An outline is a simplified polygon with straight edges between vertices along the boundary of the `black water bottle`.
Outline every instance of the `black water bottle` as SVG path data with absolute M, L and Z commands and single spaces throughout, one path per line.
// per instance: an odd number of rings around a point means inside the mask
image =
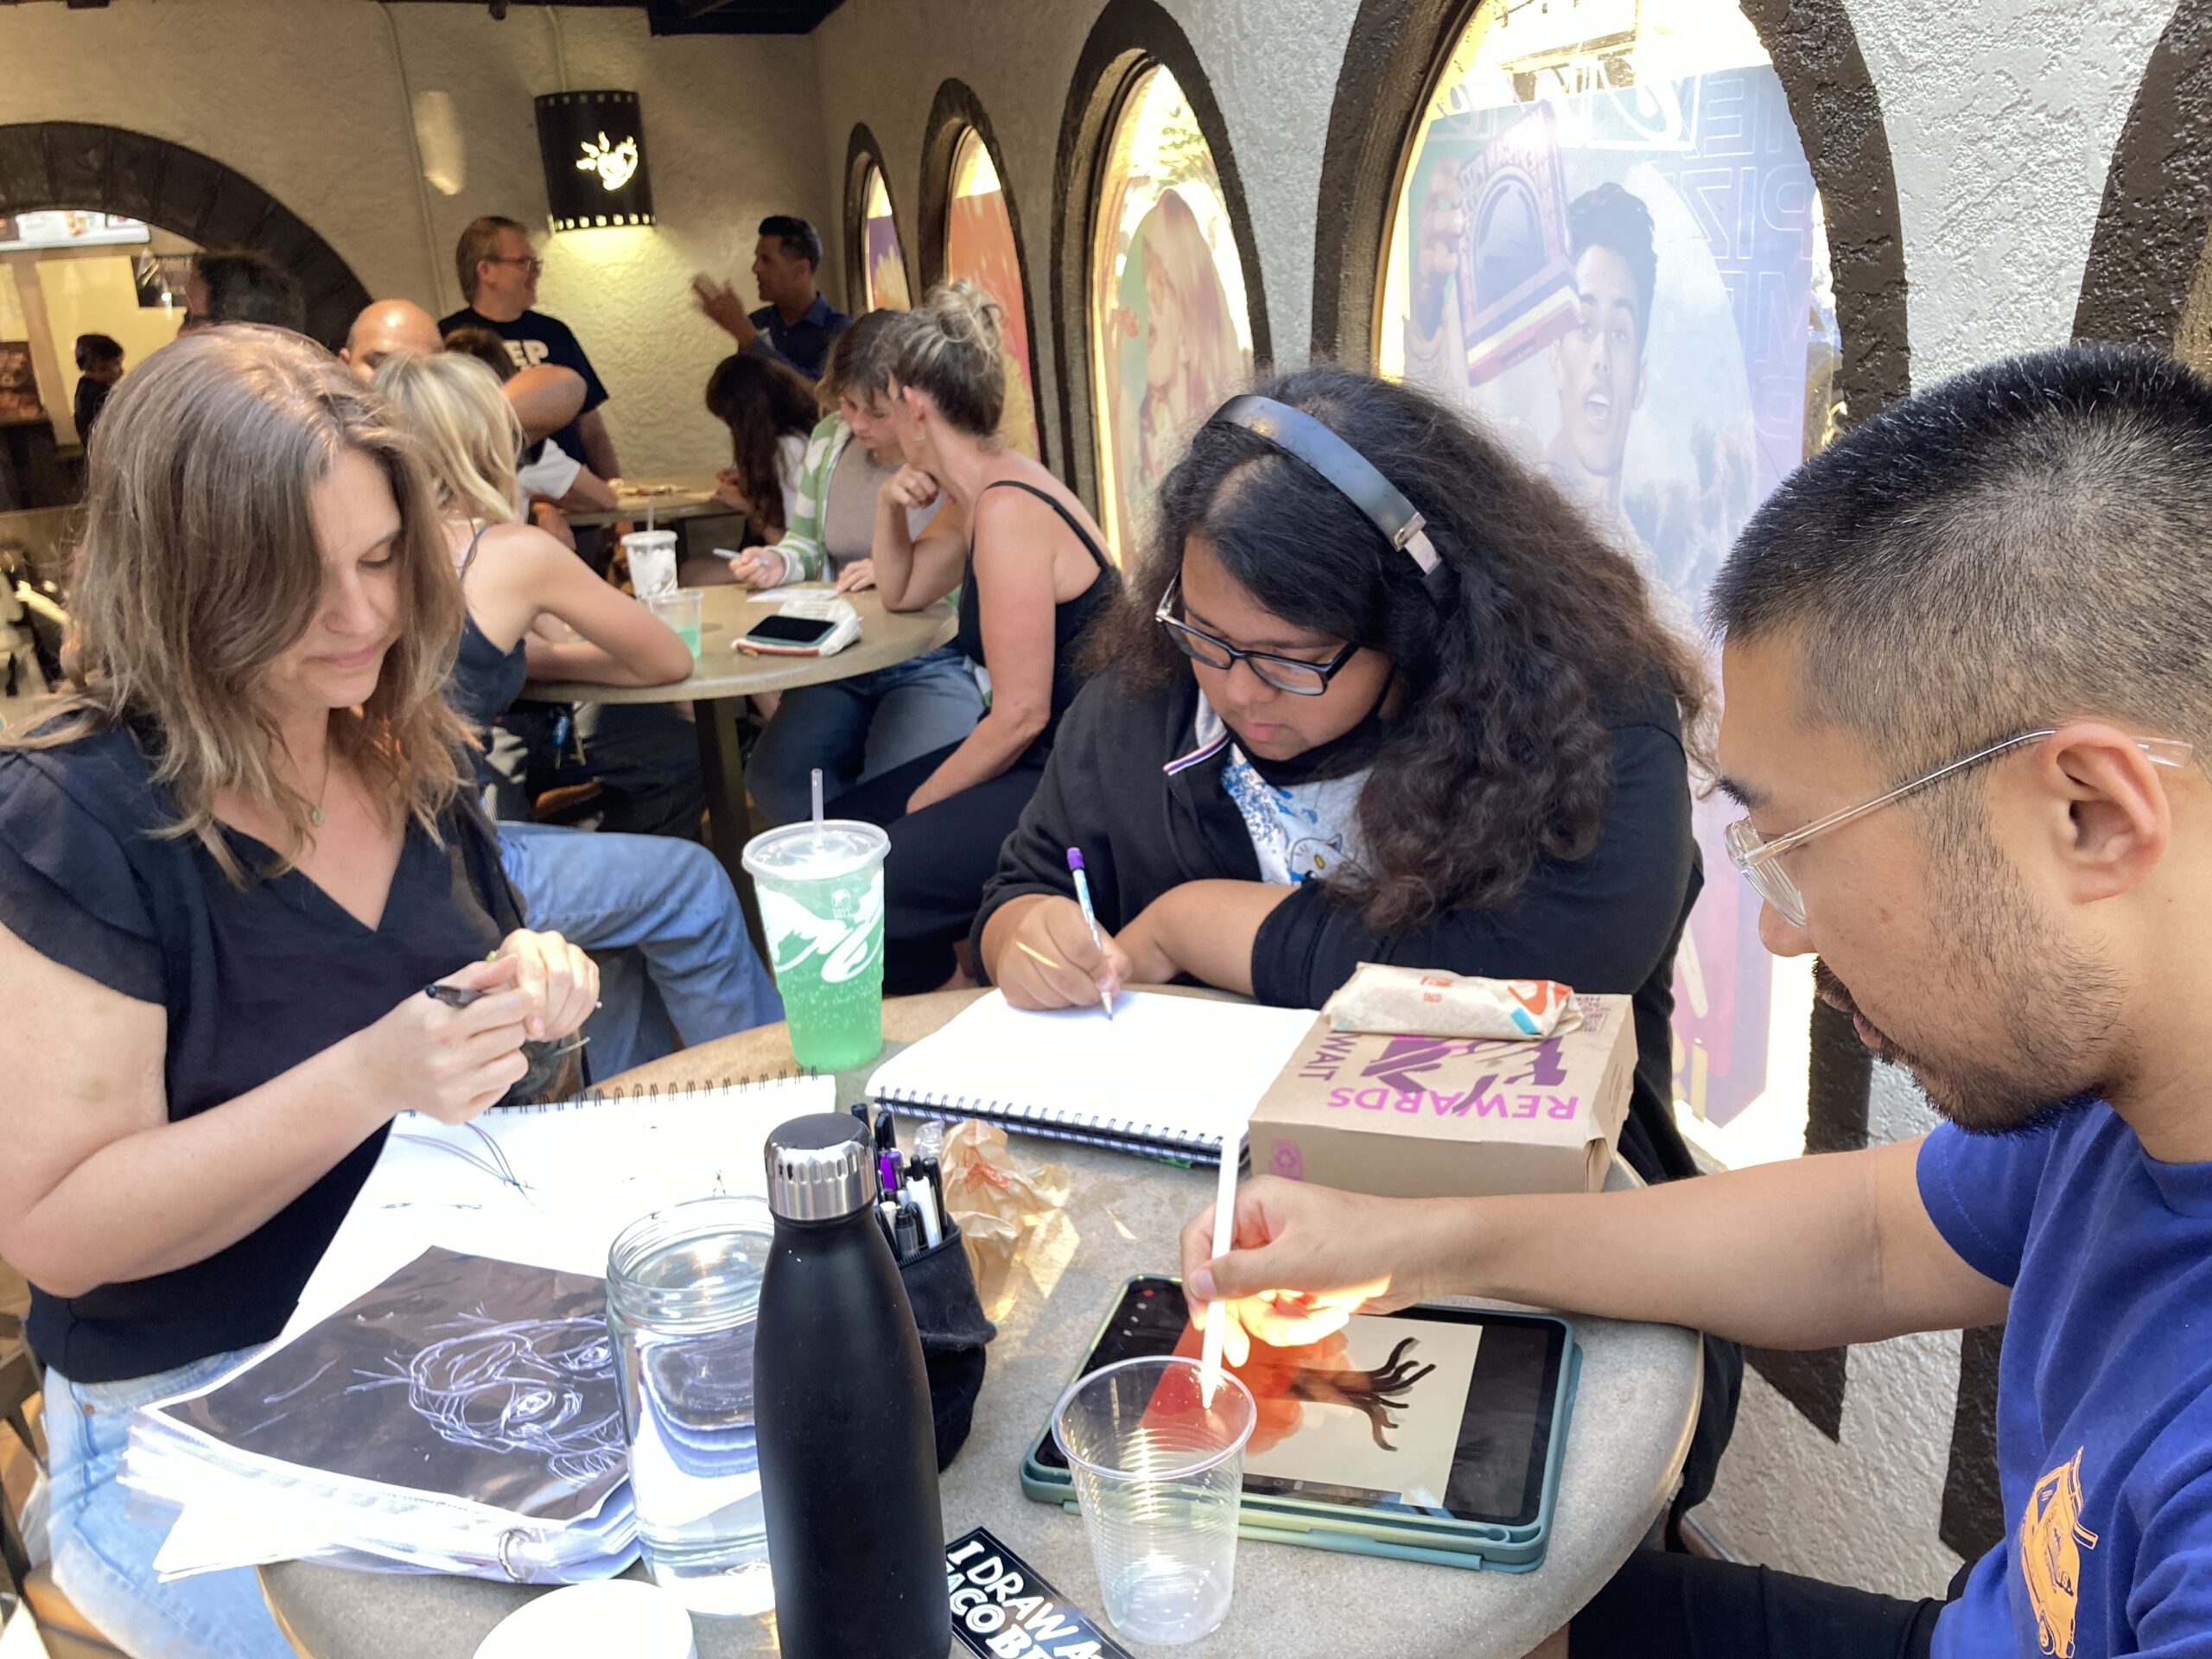
M 776 1230 L 760 1294 L 754 1363 L 758 1455 L 782 1659 L 944 1659 L 951 1642 L 931 1409 L 925 1362 L 908 1296 L 875 1214 L 878 1180 L 865 1128 L 849 1115 L 797 1117 L 779 1128 L 767 1140 L 768 1191 Z

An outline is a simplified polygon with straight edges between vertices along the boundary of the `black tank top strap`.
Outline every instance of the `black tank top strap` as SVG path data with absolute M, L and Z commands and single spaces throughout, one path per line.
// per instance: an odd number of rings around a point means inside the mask
M 986 485 L 982 493 L 998 487 L 1010 487 L 1023 491 L 1045 502 L 1067 525 L 1077 537 L 1101 570 L 1109 570 L 1112 567 L 1100 548 L 1078 518 L 1057 498 L 1039 487 L 1019 480 L 1000 480 Z
M 458 568 L 459 574 L 465 576 L 473 563 L 483 536 L 493 526 L 487 522 L 475 526 Z

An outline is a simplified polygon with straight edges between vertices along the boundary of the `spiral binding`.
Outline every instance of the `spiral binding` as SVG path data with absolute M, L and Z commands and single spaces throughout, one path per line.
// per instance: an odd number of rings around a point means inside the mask
M 665 1084 L 652 1083 L 591 1089 L 562 1100 L 499 1108 L 502 1113 L 548 1113 L 697 1096 L 743 1096 L 783 1084 L 826 1075 L 813 1069 L 788 1068 L 780 1071 L 683 1079 Z
M 975 1118 L 1014 1127 L 1043 1138 L 1190 1161 L 1193 1166 L 1217 1166 L 1221 1158 L 1221 1136 L 1198 1135 L 1130 1119 L 1109 1119 L 1050 1107 L 1030 1107 L 962 1095 L 941 1094 L 882 1095 L 880 1103 L 943 1121 Z

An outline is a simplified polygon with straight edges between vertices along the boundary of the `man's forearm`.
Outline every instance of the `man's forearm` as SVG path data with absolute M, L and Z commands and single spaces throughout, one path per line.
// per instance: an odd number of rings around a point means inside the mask
M 1821 1154 L 1620 1193 L 1436 1200 L 1403 1216 L 1411 1274 L 1422 1294 L 1478 1294 L 1602 1316 L 1682 1325 L 1765 1348 L 1831 1347 L 2003 1317 L 2004 1291 L 1955 1262 L 1930 1274 L 1900 1275 L 1922 1289 L 1893 1294 L 1885 1283 L 1884 1189 L 1912 1180 L 1916 1141 L 1853 1153 Z
M 591 471 L 602 480 L 612 480 L 622 477 L 620 462 L 601 412 L 595 409 L 586 412 L 578 418 L 578 431 L 582 442 L 585 462 Z

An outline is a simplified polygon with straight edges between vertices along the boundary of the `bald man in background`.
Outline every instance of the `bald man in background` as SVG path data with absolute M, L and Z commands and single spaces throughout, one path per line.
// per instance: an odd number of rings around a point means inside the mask
M 358 314 L 339 356 L 365 380 L 383 357 L 397 351 L 429 355 L 442 350 L 443 341 L 435 321 L 423 307 L 404 299 L 375 301 Z M 549 364 L 517 372 L 502 387 L 521 421 L 526 438 L 533 444 L 575 421 L 582 406 L 586 388 L 582 378 L 572 370 Z

